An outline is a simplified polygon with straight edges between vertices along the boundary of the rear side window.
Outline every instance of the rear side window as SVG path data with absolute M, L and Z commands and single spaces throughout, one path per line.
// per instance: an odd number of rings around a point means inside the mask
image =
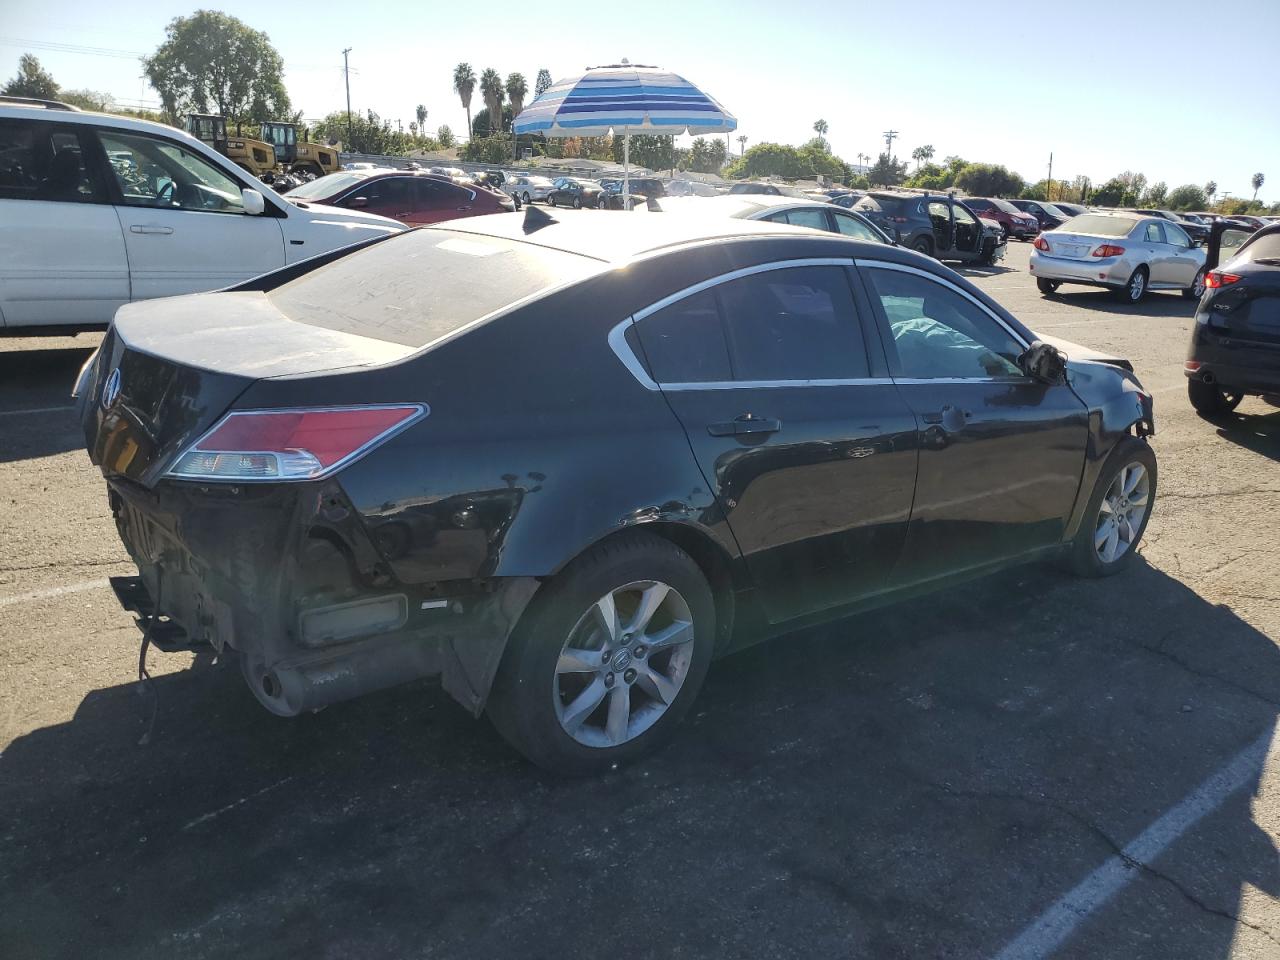
M 0 198 L 71 202 L 106 202 L 101 181 L 86 164 L 80 133 L 73 127 L 40 121 L 0 120 Z
M 868 362 L 847 277 L 840 267 L 809 266 L 780 269 L 751 275 L 715 287 L 724 317 L 734 379 L 747 381 L 783 381 L 864 378 L 868 376 Z
M 590 258 L 508 239 L 438 230 L 415 230 L 350 254 L 267 292 L 272 303 L 289 318 L 309 325 L 415 347 L 427 345 L 479 319 L 538 292 L 597 272 L 601 265 Z
M 676 302 L 642 319 L 637 325 L 642 346 L 651 374 L 657 382 L 666 384 L 720 382 L 733 380 L 725 340 L 714 290 L 706 290 Z
M 1164 238 L 1160 224 L 1153 221 L 1146 224 L 1144 235 L 1146 242 L 1160 243 L 1164 242 Z

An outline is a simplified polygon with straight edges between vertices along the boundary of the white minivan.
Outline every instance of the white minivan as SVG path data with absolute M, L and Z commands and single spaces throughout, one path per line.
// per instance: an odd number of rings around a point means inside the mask
M 403 224 L 380 216 L 304 203 L 293 204 L 203 143 L 175 128 L 130 118 L 85 112 L 60 104 L 0 97 L 0 335 L 105 328 L 119 306 L 132 301 L 217 289 L 342 246 L 406 229 Z

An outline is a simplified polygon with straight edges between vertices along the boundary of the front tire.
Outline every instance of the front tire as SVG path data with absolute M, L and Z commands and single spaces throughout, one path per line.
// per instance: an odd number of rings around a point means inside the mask
M 1102 577 L 1117 574 L 1131 563 L 1153 509 L 1157 483 L 1157 465 L 1154 453 L 1145 441 L 1130 436 L 1123 439 L 1112 452 L 1099 475 L 1079 529 L 1071 547 L 1070 560 L 1076 574 L 1083 577 Z
M 933 244 L 931 239 L 927 237 L 919 237 L 912 245 L 912 249 L 927 256 L 933 256 Z
M 1191 286 L 1181 291 L 1184 298 L 1188 299 L 1199 300 L 1203 294 L 1205 289 L 1205 279 L 1206 271 L 1202 267 L 1196 274 Z
M 1143 299 L 1147 291 L 1148 276 L 1146 268 L 1141 266 L 1136 269 L 1123 287 L 1114 292 L 1115 297 L 1122 303 L 1137 304 Z
M 1060 282 L 1038 277 L 1036 281 L 1039 292 L 1045 296 L 1051 296 L 1059 289 Z
M 575 197 L 572 205 L 574 209 L 582 209 L 582 199 Z
M 699 567 L 685 552 L 664 539 L 636 531 L 590 549 L 544 587 L 513 633 L 488 700 L 487 713 L 502 736 L 533 763 L 558 774 L 587 775 L 603 772 L 646 755 L 669 738 L 694 701 L 710 663 L 715 637 L 715 606 L 711 590 Z
M 1209 418 L 1225 415 L 1235 410 L 1243 399 L 1243 394 L 1215 384 L 1206 383 L 1200 380 L 1188 380 L 1188 395 L 1192 406 L 1200 415 Z

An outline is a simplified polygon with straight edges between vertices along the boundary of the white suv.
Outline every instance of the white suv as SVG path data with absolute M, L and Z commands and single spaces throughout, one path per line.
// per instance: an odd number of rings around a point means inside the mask
M 351 243 L 406 229 L 402 223 L 375 215 L 288 201 L 203 143 L 181 131 L 161 124 L 83 111 L 60 104 L 0 97 L 0 333 L 90 329 L 107 326 L 119 306 L 131 301 L 217 289 Z

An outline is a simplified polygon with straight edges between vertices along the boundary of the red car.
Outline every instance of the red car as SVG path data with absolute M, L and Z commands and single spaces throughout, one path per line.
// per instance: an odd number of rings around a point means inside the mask
M 1011 237 L 1024 240 L 1036 237 L 1040 230 L 1039 222 L 1032 214 L 1022 211 L 1007 200 L 996 198 L 963 198 L 962 202 L 980 217 L 997 222 L 1001 227 L 1006 238 Z
M 410 171 L 356 170 L 337 172 L 320 177 L 285 193 L 286 200 L 322 204 L 374 213 L 412 225 L 432 224 L 442 221 L 515 210 L 514 202 L 507 196 L 484 186 L 459 184 L 447 177 Z

